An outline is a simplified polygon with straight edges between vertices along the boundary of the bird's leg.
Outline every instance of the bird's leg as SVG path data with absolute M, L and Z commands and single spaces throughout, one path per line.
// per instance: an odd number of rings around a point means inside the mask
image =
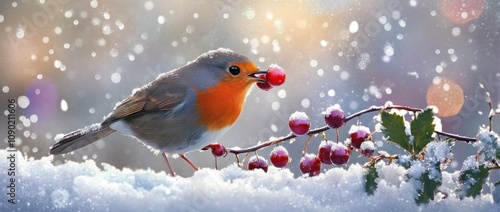
M 198 167 L 192 162 L 183 154 L 179 154 L 179 156 L 183 159 L 196 171 L 198 171 Z
M 167 155 L 164 153 L 162 153 L 163 158 L 167 165 L 169 170 L 172 177 L 175 177 L 175 174 L 167 158 Z

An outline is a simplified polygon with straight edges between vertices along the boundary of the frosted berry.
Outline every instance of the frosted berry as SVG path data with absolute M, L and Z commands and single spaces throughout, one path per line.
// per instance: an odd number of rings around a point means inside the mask
M 272 89 L 273 86 L 267 82 L 258 82 L 256 83 L 259 88 L 263 90 L 267 91 L 271 89 Z M 264 74 L 257 76 L 261 79 L 267 80 L 266 79 L 266 75 L 262 75 Z
M 275 64 L 272 64 L 269 68 L 267 73 L 266 76 L 267 82 L 273 86 L 278 86 L 282 85 L 285 81 L 286 77 L 284 70 L 279 66 Z
M 345 123 L 345 114 L 338 104 L 335 104 L 335 105 L 328 107 L 325 112 L 323 112 L 326 124 L 331 128 L 338 128 L 342 127 Z
M 323 140 L 319 146 L 318 153 L 318 157 L 323 164 L 331 165 L 332 163 L 330 157 L 331 148 L 333 143 L 334 142 L 330 141 Z
M 216 143 L 212 143 L 214 144 L 209 145 L 212 153 L 215 157 L 221 157 L 227 155 L 227 149 L 222 144 Z
M 333 143 L 332 148 L 331 146 L 330 158 L 331 162 L 336 165 L 343 165 L 347 163 L 349 159 L 350 155 L 350 150 L 342 143 Z
M 353 125 L 349 131 L 351 142 L 351 144 L 354 148 L 359 149 L 361 145 L 370 135 L 370 131 L 367 127 L 361 126 Z
M 307 134 L 309 132 L 310 126 L 310 121 L 308 116 L 303 112 L 299 112 L 297 111 L 290 116 L 289 121 L 289 125 L 290 129 L 294 135 L 298 136 L 302 136 Z
M 262 157 L 260 157 L 254 156 L 250 158 L 248 164 L 248 170 L 261 169 L 265 171 L 263 172 L 267 172 L 268 168 L 268 164 L 266 160 Z
M 277 146 L 271 151 L 270 156 L 270 160 L 273 165 L 278 168 L 280 168 L 284 167 L 288 164 L 290 160 L 288 152 L 283 146 Z
M 369 158 L 372 157 L 375 151 L 375 146 L 373 142 L 369 140 L 367 140 L 362 143 L 360 147 L 361 151 L 361 155 L 362 155 Z
M 299 167 L 302 174 L 308 174 L 310 177 L 319 175 L 321 171 L 321 162 L 320 160 L 316 155 L 312 154 L 307 154 L 301 158 Z

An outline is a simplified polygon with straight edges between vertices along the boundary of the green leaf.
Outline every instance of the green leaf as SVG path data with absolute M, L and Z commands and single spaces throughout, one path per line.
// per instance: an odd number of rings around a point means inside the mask
M 461 186 L 461 189 L 465 189 L 465 196 L 467 197 L 471 197 L 475 198 L 475 197 L 480 195 L 482 190 L 483 185 L 486 181 L 489 175 L 489 169 L 485 166 L 487 165 L 481 165 L 480 164 L 479 169 L 469 169 L 461 172 L 460 179 L 459 177 L 459 182 Z M 460 199 L 464 198 L 463 194 L 461 194 Z
M 415 154 L 416 154 L 420 153 L 427 144 L 433 140 L 432 135 L 434 131 L 435 126 L 436 125 L 432 124 L 434 117 L 433 118 L 433 113 L 431 109 L 427 109 L 420 113 L 419 114 L 416 119 L 415 119 L 410 123 L 411 129 L 411 133 L 414 137 L 413 148 Z
M 367 173 L 365 176 L 365 191 L 366 191 L 368 195 L 374 195 L 374 193 L 378 186 L 378 184 L 376 181 L 377 178 L 379 178 L 379 176 L 375 166 L 375 163 L 373 163 L 368 167 L 367 172 Z
M 383 111 L 381 114 L 381 118 L 382 122 L 381 123 L 384 128 L 382 129 L 383 135 L 389 139 L 387 140 L 396 144 L 409 152 L 412 152 L 412 149 L 409 143 L 409 137 L 406 135 L 405 131 L 404 120 L 402 116 L 395 114 L 391 114 L 387 112 Z
M 496 149 L 496 159 L 499 160 L 500 160 L 500 145 L 498 145 Z
M 415 200 L 418 205 L 423 204 L 421 203 L 427 204 L 430 200 L 434 200 L 434 198 L 437 192 L 437 188 L 442 185 L 440 180 L 435 181 L 437 180 L 430 179 L 429 175 L 430 171 L 425 171 L 420 177 L 420 181 L 422 185 L 422 188 L 417 190 L 417 197 Z M 435 167 L 438 171 L 440 174 L 441 172 L 439 168 L 439 163 L 437 163 L 437 167 Z

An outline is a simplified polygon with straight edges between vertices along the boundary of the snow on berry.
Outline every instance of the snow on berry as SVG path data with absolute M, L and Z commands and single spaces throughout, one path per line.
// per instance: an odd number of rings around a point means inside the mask
M 323 113 L 326 124 L 331 128 L 338 128 L 342 127 L 345 123 L 345 114 L 343 110 L 341 109 L 339 104 L 335 104 L 335 105 L 328 107 Z
M 320 174 L 321 170 L 321 162 L 319 158 L 314 154 L 307 153 L 301 158 L 299 166 L 301 173 L 305 175 L 306 173 L 310 177 L 316 176 Z
M 372 141 L 368 140 L 362 143 L 360 147 L 361 151 L 361 155 L 362 155 L 369 158 L 372 156 L 373 156 L 375 149 L 376 149 L 374 143 Z
M 274 86 L 279 86 L 283 84 L 285 82 L 286 76 L 284 72 L 283 68 L 282 68 L 276 64 L 272 64 L 268 69 L 268 71 L 266 75 L 267 82 L 271 85 Z
M 310 120 L 306 113 L 297 111 L 290 116 L 289 121 L 289 125 L 290 129 L 294 135 L 298 136 L 302 136 L 307 134 L 309 132 L 310 126 Z
M 268 164 L 266 160 L 262 157 L 259 157 L 255 155 L 249 159 L 248 165 L 248 169 L 250 170 L 259 169 L 265 170 L 263 171 L 266 172 L 268 171 Z
M 349 131 L 351 142 L 351 144 L 354 148 L 359 149 L 362 143 L 370 136 L 370 132 L 369 128 L 365 127 L 366 126 L 352 125 Z
M 350 154 L 350 150 L 342 143 L 333 143 L 331 148 L 330 159 L 334 165 L 342 165 L 346 164 L 349 160 Z
M 286 166 L 290 161 L 289 154 L 287 150 L 282 146 L 278 146 L 274 147 L 270 154 L 270 160 L 272 164 L 276 167 L 281 168 Z
M 330 158 L 331 150 L 333 143 L 332 141 L 323 140 L 320 144 L 318 150 L 318 156 L 323 164 L 331 165 L 332 163 Z

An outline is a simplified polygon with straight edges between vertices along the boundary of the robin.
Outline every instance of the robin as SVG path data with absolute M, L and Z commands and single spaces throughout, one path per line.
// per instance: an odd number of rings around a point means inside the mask
M 167 158 L 167 154 L 177 154 L 196 170 L 199 170 L 184 154 L 194 150 L 198 150 L 221 137 L 235 122 L 241 113 L 247 96 L 253 84 L 257 82 L 267 82 L 257 76 L 268 72 L 259 68 L 251 60 L 244 56 L 227 49 L 220 48 L 203 54 L 194 60 L 179 68 L 159 75 L 156 79 L 140 88 L 135 88 L 130 96 L 117 104 L 111 113 L 107 115 L 101 123 L 97 123 L 69 133 L 56 136 L 56 144 L 50 148 L 49 154 L 64 154 L 86 146 L 117 131 L 123 134 L 135 137 L 153 150 L 161 152 L 164 159 L 172 176 L 174 176 L 174 172 Z

